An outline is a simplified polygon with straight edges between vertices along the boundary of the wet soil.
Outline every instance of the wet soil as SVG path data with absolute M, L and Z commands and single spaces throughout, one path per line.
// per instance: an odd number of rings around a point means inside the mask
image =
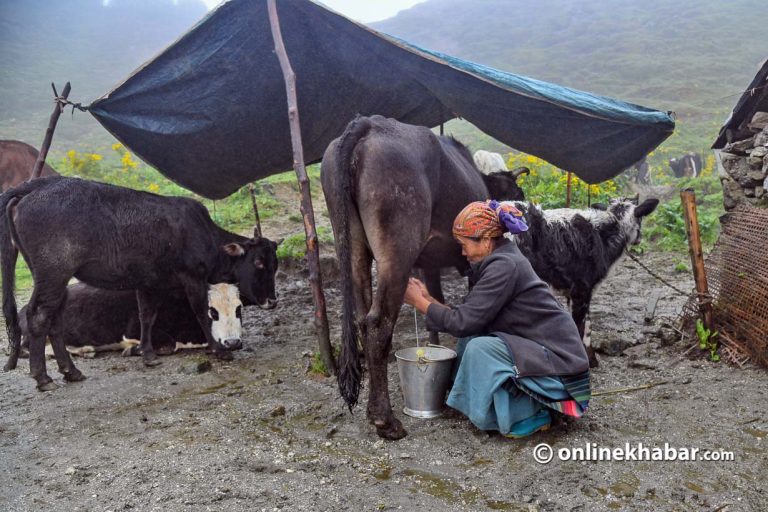
M 196 373 L 207 356 L 201 352 L 165 356 L 158 368 L 145 368 L 140 359 L 110 355 L 76 362 L 88 380 L 65 385 L 53 392 L 37 393 L 24 360 L 16 371 L 0 374 L 0 511 L 67 511 L 442 510 L 698 510 L 753 511 L 768 510 L 765 486 L 768 419 L 765 412 L 768 372 L 756 368 L 739 369 L 681 355 L 692 343 L 662 325 L 677 314 L 684 300 L 630 261 L 620 262 L 595 294 L 592 310 L 592 339 L 616 356 L 602 354 L 600 368 L 593 372 L 593 388 L 597 393 L 652 384 L 657 386 L 596 396 L 585 418 L 518 441 L 478 430 L 458 412 L 430 420 L 405 417 L 394 358 L 390 362 L 390 391 L 394 408 L 410 435 L 396 443 L 379 439 L 365 417 L 366 390 L 353 414 L 348 413 L 333 380 L 307 371 L 316 344 L 312 322 L 313 305 L 302 264 L 296 264 L 279 273 L 280 305 L 272 312 L 249 308 L 245 311 L 246 346 L 230 363 L 213 360 L 209 371 Z M 734 462 L 641 461 L 561 461 L 539 464 L 533 458 L 533 448 L 546 442 L 556 450 L 592 447 L 617 448 L 640 443 L 649 448 L 675 447 L 733 451 Z M 690 290 L 690 276 L 673 271 L 679 255 L 647 254 L 641 260 L 678 286 Z M 326 291 L 333 340 L 339 337 L 340 291 L 328 264 Z M 415 345 L 414 310 L 404 306 L 392 349 Z M 464 280 L 449 272 L 446 279 L 448 301 L 457 302 L 465 291 Z M 643 325 L 646 303 L 655 291 L 661 294 L 652 325 Z M 456 340 L 443 335 L 442 342 L 452 347 Z

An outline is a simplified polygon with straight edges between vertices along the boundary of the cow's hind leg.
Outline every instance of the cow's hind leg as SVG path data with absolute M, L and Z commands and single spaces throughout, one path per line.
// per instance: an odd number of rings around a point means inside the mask
M 587 353 L 590 368 L 598 367 L 599 363 L 595 352 L 591 345 L 590 334 L 587 330 L 587 323 L 590 303 L 592 294 L 591 290 L 587 291 L 579 290 L 572 290 L 571 296 L 572 300 L 572 315 L 580 336 L 585 345 L 585 349 Z
M 388 370 L 387 366 L 394 327 L 398 317 L 410 271 L 410 265 L 391 265 L 383 264 L 378 266 L 378 284 L 372 308 L 366 318 L 367 336 L 365 347 L 365 354 L 368 367 L 370 388 L 367 412 L 369 420 L 376 428 L 379 436 L 387 439 L 396 440 L 408 435 L 401 423 L 393 414 L 388 389 Z
M 52 322 L 66 295 L 66 279 L 59 283 L 49 279 L 42 278 L 36 273 L 34 288 L 27 311 L 27 323 L 29 334 L 29 354 L 30 374 L 36 380 L 38 391 L 50 391 L 58 388 L 46 371 L 45 354 L 45 342 Z M 67 368 L 74 376 L 80 373 L 74 366 L 71 360 L 67 355 L 68 362 L 63 360 L 56 354 L 57 360 L 60 368 Z
M 157 317 L 158 304 L 155 294 L 145 290 L 136 290 L 136 294 L 141 327 L 140 344 L 144 364 L 149 367 L 161 364 L 157 357 L 152 344 L 152 328 Z

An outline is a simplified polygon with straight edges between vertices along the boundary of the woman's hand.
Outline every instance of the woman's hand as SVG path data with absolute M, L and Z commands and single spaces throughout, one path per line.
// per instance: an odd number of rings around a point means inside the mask
M 439 304 L 436 300 L 431 297 L 428 292 L 425 285 L 419 280 L 415 278 L 410 278 L 405 292 L 404 301 L 405 303 L 413 306 L 421 313 L 425 314 L 430 304 Z
M 416 306 L 416 303 L 429 297 L 429 295 L 424 284 L 416 278 L 411 277 L 408 282 L 404 298 L 404 302 L 409 305 Z

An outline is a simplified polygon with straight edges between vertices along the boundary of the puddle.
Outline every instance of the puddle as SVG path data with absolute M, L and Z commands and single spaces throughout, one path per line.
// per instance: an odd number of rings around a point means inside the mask
M 640 481 L 634 474 L 623 474 L 618 481 L 609 487 L 610 492 L 617 497 L 624 497 L 628 498 L 634 496 L 638 490 L 640 485 Z
M 753 436 L 759 439 L 761 439 L 765 438 L 768 433 L 768 432 L 761 430 L 753 428 L 744 428 L 743 431 L 744 432 Z

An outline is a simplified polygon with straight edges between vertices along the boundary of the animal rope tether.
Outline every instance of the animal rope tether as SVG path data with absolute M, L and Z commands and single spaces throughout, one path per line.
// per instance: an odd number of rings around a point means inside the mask
M 652 276 L 676 292 L 682 295 L 686 296 L 690 296 L 691 292 L 685 292 L 680 289 L 676 287 L 660 276 L 653 271 L 632 254 L 629 250 L 625 248 L 625 254 L 638 264 Z

